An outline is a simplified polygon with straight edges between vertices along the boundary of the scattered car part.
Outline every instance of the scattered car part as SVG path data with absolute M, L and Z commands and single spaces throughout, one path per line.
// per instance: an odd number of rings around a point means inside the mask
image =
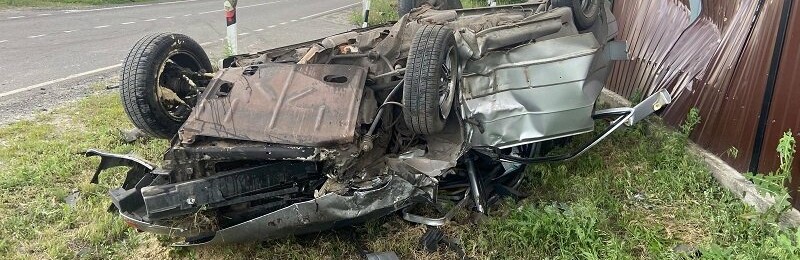
M 127 143 L 132 143 L 142 138 L 148 137 L 148 135 L 138 128 L 131 128 L 133 129 L 124 130 L 120 130 L 120 133 L 122 136 L 123 141 Z
M 459 259 L 466 259 L 466 255 L 462 246 L 457 242 L 452 239 L 448 238 L 438 227 L 428 227 L 426 231 L 422 236 L 419 241 L 422 247 L 425 252 L 432 253 L 437 251 L 440 243 L 443 244 L 448 248 L 454 251 Z
M 179 128 L 189 115 L 196 102 L 197 98 L 209 80 L 201 74 L 212 71 L 211 63 L 200 45 L 190 38 L 182 34 L 161 33 L 148 35 L 142 38 L 134 45 L 123 63 L 120 89 L 124 110 L 135 126 L 152 136 L 160 138 L 170 138 L 176 134 Z

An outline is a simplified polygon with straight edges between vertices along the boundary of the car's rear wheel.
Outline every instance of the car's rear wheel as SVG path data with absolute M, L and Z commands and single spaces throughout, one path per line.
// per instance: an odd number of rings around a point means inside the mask
M 135 126 L 150 135 L 160 138 L 170 138 L 175 135 L 182 124 L 188 117 L 197 100 L 204 85 L 203 73 L 212 72 L 212 67 L 209 59 L 200 45 L 187 36 L 180 34 L 162 33 L 144 36 L 131 49 L 123 64 L 120 89 L 124 110 Z
M 419 134 L 432 134 L 442 130 L 448 117 L 453 110 L 453 102 L 457 94 L 458 80 L 458 56 L 455 46 L 453 30 L 441 25 L 425 25 L 417 31 L 411 43 L 404 80 L 403 90 L 404 118 L 406 123 L 413 132 Z
M 603 2 L 606 0 L 553 0 L 552 4 L 556 7 L 570 7 L 573 11 L 574 20 L 578 29 L 583 30 L 588 29 L 594 25 L 600 15 L 600 13 L 603 9 Z
M 434 9 L 441 10 L 459 9 L 463 7 L 460 0 L 398 0 L 397 5 L 398 16 L 401 17 L 409 12 L 413 9 L 421 6 L 426 3 L 431 4 Z

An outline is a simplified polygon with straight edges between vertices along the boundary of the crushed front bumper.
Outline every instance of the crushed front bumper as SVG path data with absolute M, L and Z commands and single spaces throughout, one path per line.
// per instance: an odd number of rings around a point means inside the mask
M 232 226 L 211 231 L 160 224 L 162 222 L 148 220 L 144 213 L 146 205 L 142 195 L 142 188 L 168 186 L 166 176 L 151 164 L 125 155 L 118 155 L 91 150 L 86 153 L 87 156 L 100 156 L 101 163 L 92 181 L 96 184 L 98 175 L 104 170 L 121 166 L 128 167 L 127 177 L 122 187 L 109 191 L 113 203 L 126 223 L 139 230 L 152 233 L 187 238 L 186 242 L 175 245 L 182 246 L 234 243 L 282 238 L 292 235 L 307 234 L 359 223 L 395 212 L 427 197 L 428 194 L 407 180 L 397 175 L 388 175 L 379 178 L 378 183 L 373 188 L 356 191 L 346 195 L 329 193 L 310 200 L 299 202 Z

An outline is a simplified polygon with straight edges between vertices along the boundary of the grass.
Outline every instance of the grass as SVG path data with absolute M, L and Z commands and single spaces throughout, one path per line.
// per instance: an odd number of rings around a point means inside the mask
M 593 150 L 574 161 L 530 166 L 523 190 L 531 195 L 520 202 L 507 201 L 491 209 L 489 217 L 481 224 L 471 224 L 464 212 L 445 228 L 445 233 L 460 242 L 467 256 L 479 259 L 526 259 L 549 258 L 627 259 L 677 258 L 698 254 L 711 259 L 744 258 L 795 258 L 800 255 L 800 234 L 797 229 L 782 229 L 774 216 L 755 212 L 717 184 L 702 162 L 687 152 L 687 133 L 666 129 L 656 117 L 645 123 L 616 133 Z M 171 239 L 131 230 L 114 214 L 108 212 L 107 190 L 121 183 L 122 170 L 103 175 L 98 185 L 88 183 L 99 160 L 79 154 L 90 147 L 120 153 L 131 153 L 156 163 L 168 143 L 162 140 L 141 140 L 131 144 L 122 143 L 119 131 L 132 127 L 123 113 L 117 94 L 102 92 L 68 107 L 40 115 L 34 120 L 19 122 L 0 128 L 0 259 L 57 259 L 74 258 L 107 259 L 148 258 L 276 259 L 350 259 L 359 257 L 359 245 L 371 252 L 395 251 L 402 259 L 453 259 L 457 254 L 444 248 L 432 254 L 424 253 L 417 241 L 426 229 L 403 221 L 394 214 L 357 227 L 262 243 L 194 248 L 174 248 L 167 246 Z M 72 207 L 64 199 L 77 193 L 78 201 Z
M 76 6 L 99 5 L 124 4 L 129 4 L 139 2 L 145 2 L 151 0 L 0 0 L 0 8 L 23 7 L 65 7 Z

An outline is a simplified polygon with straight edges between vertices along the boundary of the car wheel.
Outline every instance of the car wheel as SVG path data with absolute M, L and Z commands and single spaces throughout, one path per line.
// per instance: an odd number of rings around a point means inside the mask
M 417 7 L 421 6 L 426 3 L 432 4 L 433 8 L 439 10 L 443 10 L 458 9 L 463 8 L 462 4 L 460 0 L 398 0 L 397 5 L 398 16 L 401 17 L 408 13 L 413 9 Z
M 556 7 L 569 7 L 573 10 L 573 14 L 576 25 L 580 30 L 588 29 L 594 25 L 600 15 L 600 13 L 603 9 L 603 4 L 604 0 L 553 0 L 552 4 Z
M 188 117 L 197 100 L 204 85 L 201 85 L 202 73 L 212 72 L 212 67 L 209 59 L 200 45 L 187 36 L 180 34 L 161 33 L 148 35 L 140 39 L 131 49 L 123 64 L 120 89 L 121 97 L 125 112 L 135 126 L 150 135 L 160 138 L 170 138 L 176 134 L 179 128 Z
M 432 134 L 442 130 L 448 117 L 453 109 L 453 102 L 457 93 L 458 77 L 458 59 L 453 30 L 441 25 L 425 25 L 417 31 L 412 41 L 408 57 L 403 87 L 404 120 L 411 130 L 418 134 Z

